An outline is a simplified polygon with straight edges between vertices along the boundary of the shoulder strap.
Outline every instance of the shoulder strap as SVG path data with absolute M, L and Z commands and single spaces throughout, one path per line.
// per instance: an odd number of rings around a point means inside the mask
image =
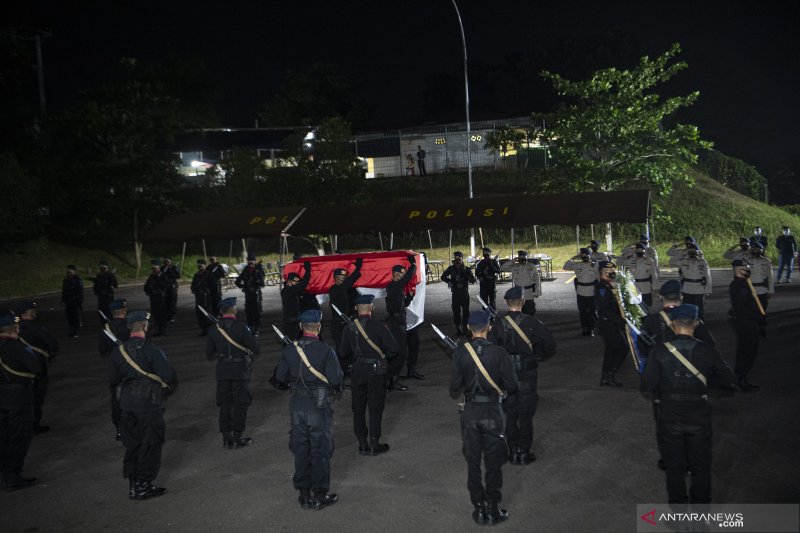
M 527 345 L 532 352 L 533 350 L 532 343 L 528 337 L 515 321 L 508 315 L 506 315 L 505 318 L 511 325 L 519 336 L 520 336 Z
M 20 337 L 17 338 L 25 345 L 29 347 L 34 351 L 49 359 L 50 357 L 50 353 L 42 349 L 32 345 L 25 340 L 24 338 Z
M 36 375 L 32 373 L 22 371 L 18 371 L 11 368 L 5 364 L 2 360 L 2 356 L 0 354 L 0 365 L 5 371 L 17 376 L 29 379 L 36 379 Z M 3 346 L 5 343 L 3 341 Z
M 366 333 L 363 327 L 357 318 L 353 321 L 356 327 L 367 342 L 376 352 L 380 355 L 381 359 L 385 359 L 385 355 L 381 349 L 372 341 Z
M 659 314 L 667 326 L 674 332 L 674 327 L 673 329 L 672 321 L 664 311 L 663 310 L 659 312 Z
M 144 371 L 129 355 L 126 350 L 124 344 L 118 344 L 121 353 L 128 364 L 136 371 L 150 379 L 160 384 L 162 388 L 167 388 L 169 387 L 158 375 Z
M 464 345 L 471 356 L 477 367 L 480 371 L 489 384 L 493 387 L 499 396 L 504 396 L 503 392 L 494 381 L 490 376 L 481 362 L 477 354 L 471 344 L 468 342 L 464 344 Z
M 238 343 L 232 339 L 225 329 L 221 327 L 218 322 L 217 328 L 223 337 L 232 345 L 238 349 L 250 355 L 253 353 L 247 348 Z
M 705 385 L 707 386 L 707 380 L 703 374 L 686 359 L 684 355 L 679 352 L 670 342 L 665 342 L 664 345 L 687 369 Z
M 293 343 L 299 355 L 309 371 L 326 384 L 330 384 L 327 378 L 315 368 L 311 365 L 304 351 L 300 345 L 296 341 Z

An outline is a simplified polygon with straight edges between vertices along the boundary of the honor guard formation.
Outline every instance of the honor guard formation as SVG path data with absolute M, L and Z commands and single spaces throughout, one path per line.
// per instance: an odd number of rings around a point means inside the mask
M 696 239 L 690 236 L 668 249 L 669 265 L 677 269 L 678 279 L 661 280 L 658 255 L 646 235 L 623 249 L 617 263 L 593 240 L 562 266 L 573 274 L 581 336 L 601 336 L 604 348 L 599 385 L 613 389 L 623 387 L 616 374 L 631 354 L 638 358 L 642 389 L 651 392 L 660 468 L 665 470 L 669 503 L 706 503 L 711 501 L 711 418 L 707 390 L 712 385 L 748 393 L 760 387 L 747 379 L 756 360 L 760 339 L 767 336 L 767 308 L 776 283 L 790 283 L 798 245 L 787 226 L 775 243 L 781 259 L 776 274 L 764 253 L 769 241 L 757 226 L 752 237 L 743 237 L 724 254 L 733 267 L 733 281 L 729 284 L 730 318 L 737 334 L 736 361 L 733 371 L 715 349 L 715 340 L 703 321 L 706 298 L 713 291 L 710 268 Z M 418 256 L 410 254 L 379 274 L 385 277 L 385 315 L 376 316 L 375 294 L 358 290 L 356 284 L 364 275 L 363 256 L 324 275 L 331 322 L 331 339 L 320 337 L 323 312 L 316 294 L 308 290 L 321 262 L 296 260 L 297 270 L 285 274 L 280 294 L 282 325 L 274 328 L 284 345 L 269 382 L 289 395 L 290 449 L 295 461 L 292 482 L 302 509 L 322 510 L 340 499 L 331 490 L 331 463 L 334 451 L 333 403 L 349 387 L 353 428 L 359 456 L 373 457 L 390 452 L 390 444 L 381 441 L 383 417 L 397 415 L 387 408 L 387 392 L 408 390 L 411 380 L 423 380 L 417 365 L 420 347 L 419 324 L 410 323 L 408 309 L 415 302 Z M 504 463 L 523 466 L 535 462 L 534 416 L 537 410 L 539 365 L 556 354 L 556 338 L 535 313 L 543 288 L 538 262 L 521 249 L 514 259 L 501 260 L 487 247 L 473 266 L 458 251 L 440 277 L 451 290 L 455 340 L 433 327 L 453 353 L 449 395 L 461 401 L 461 431 L 473 520 L 480 525 L 493 525 L 509 519 L 509 511 L 501 507 Z M 152 260 L 152 270 L 144 284 L 150 310 L 129 310 L 125 299 L 114 298 L 119 283 L 107 260 L 100 261 L 93 287 L 101 323 L 97 349 L 109 366 L 109 404 L 115 439 L 124 444 L 123 476 L 129 480 L 128 498 L 141 501 L 166 494 L 166 488 L 156 486 L 165 436 L 165 399 L 176 391 L 179 380 L 167 354 L 152 340 L 165 335 L 176 316 L 180 271 L 169 258 Z M 258 355 L 266 271 L 251 253 L 234 284 L 243 294 L 243 307 L 236 297 L 221 298 L 226 269 L 215 257 L 198 261 L 191 283 L 199 335 L 206 337 L 206 357 L 215 364 L 218 425 L 224 450 L 236 450 L 254 444 L 246 434 L 248 409 L 253 401 L 251 377 Z M 2 488 L 16 491 L 37 481 L 22 474 L 26 453 L 33 437 L 50 429 L 42 423 L 48 385 L 48 367 L 59 352 L 59 342 L 37 322 L 37 304 L 29 300 L 0 315 L 0 463 Z M 74 265 L 68 265 L 61 292 L 70 338 L 82 332 L 83 284 Z M 502 275 L 510 275 L 511 287 L 503 294 L 505 313 L 496 306 L 496 284 Z M 470 286 L 478 282 L 480 309 L 470 311 Z M 639 329 L 631 327 L 631 305 L 642 313 Z M 425 170 L 425 151 L 416 152 L 421 175 Z

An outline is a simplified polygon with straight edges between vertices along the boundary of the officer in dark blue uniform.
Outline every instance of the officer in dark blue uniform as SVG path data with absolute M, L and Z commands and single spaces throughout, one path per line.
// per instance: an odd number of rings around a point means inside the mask
M 398 346 L 386 323 L 372 318 L 374 295 L 359 295 L 356 301 L 357 317 L 346 327 L 339 348 L 339 357 L 344 366 L 351 364 L 353 368 L 351 382 L 354 432 L 359 442 L 359 454 L 367 456 L 374 456 L 389 450 L 389 444 L 379 443 L 382 432 L 382 416 L 385 404 L 385 380 L 389 362 L 398 355 Z M 369 411 L 369 426 L 365 420 L 365 413 Z
M 533 421 L 537 406 L 538 363 L 555 355 L 556 342 L 552 334 L 540 320 L 521 311 L 524 301 L 523 289 L 518 286 L 508 290 L 504 296 L 509 311 L 506 315 L 497 319 L 489 335 L 489 340 L 506 349 L 511 357 L 518 379 L 518 393 L 508 397 L 503 405 L 506 416 L 505 434 L 509 448 L 509 460 L 512 464 L 526 465 L 536 460 L 536 456 L 531 450 L 534 439 L 534 430 Z
M 122 441 L 126 449 L 123 466 L 123 476 L 129 479 L 129 499 L 143 500 L 163 495 L 167 489 L 152 485 L 160 470 L 162 445 L 165 441 L 164 403 L 166 396 L 177 387 L 177 376 L 163 351 L 146 338 L 149 315 L 146 311 L 130 311 L 126 317 L 130 333 L 129 340 L 116 347 L 111 355 L 109 376 L 111 385 L 117 387 L 121 412 Z
M 711 502 L 711 473 L 712 425 L 707 393 L 709 386 L 717 386 L 729 390 L 735 390 L 735 379 L 728 365 L 712 347 L 692 337 L 698 318 L 698 309 L 696 305 L 684 304 L 670 310 L 669 316 L 676 336 L 672 340 L 658 345 L 651 350 L 644 374 L 645 386 L 660 398 L 657 417 L 659 443 L 666 469 L 668 502 L 672 504 L 703 504 Z M 691 486 L 687 495 L 686 482 L 686 471 L 691 472 Z
M 236 320 L 236 297 L 230 297 L 219 302 L 222 316 L 216 326 L 210 329 L 207 342 L 207 357 L 209 361 L 217 359 L 216 371 L 217 387 L 216 402 L 219 407 L 219 429 L 223 437 L 223 446 L 227 449 L 237 449 L 251 444 L 252 438 L 242 436 L 246 427 L 247 411 L 252 402 L 251 376 L 252 372 L 252 360 L 258 357 L 259 347 L 253 334 L 244 323 Z
M 28 487 L 36 483 L 37 478 L 26 478 L 21 475 L 25 458 L 33 436 L 34 400 L 34 383 L 44 370 L 39 358 L 35 357 L 31 348 L 22 343 L 18 337 L 19 332 L 18 317 L 9 311 L 0 315 L 0 487 L 8 491 L 12 491 Z
M 116 345 L 104 331 L 109 330 L 116 338 L 123 342 L 128 340 L 129 334 L 126 317 L 127 311 L 127 301 L 124 299 L 115 299 L 109 306 L 111 317 L 110 323 L 105 324 L 103 329 L 99 335 L 98 350 L 102 358 L 108 358 L 113 351 Z M 120 427 L 121 419 L 121 413 L 115 385 L 110 387 L 111 407 L 111 418 L 115 428 L 115 437 L 117 441 L 121 440 L 121 431 Z
M 118 281 L 115 274 L 109 270 L 107 261 L 101 260 L 99 263 L 99 272 L 95 279 L 93 287 L 93 291 L 97 298 L 97 305 L 99 310 L 108 318 L 110 314 L 109 304 L 114 300 L 114 292 L 118 285 Z
M 518 382 L 511 360 L 506 350 L 488 341 L 490 314 L 482 310 L 471 314 L 468 324 L 473 338 L 461 345 L 454 351 L 450 390 L 451 397 L 456 398 L 463 393 L 465 402 L 461 418 L 463 450 L 468 466 L 468 488 L 473 506 L 473 519 L 478 525 L 495 524 L 508 519 L 508 511 L 499 508 L 503 481 L 502 466 L 506 461 L 508 447 L 503 433 L 504 417 L 501 403 L 504 395 L 512 395 L 517 392 Z M 485 475 L 480 474 L 482 461 L 485 467 Z
M 194 274 L 191 285 L 191 291 L 195 298 L 195 312 L 197 321 L 200 331 L 199 336 L 205 336 L 211 324 L 209 320 L 200 309 L 201 307 L 210 313 L 209 271 L 206 268 L 206 261 L 203 259 L 197 259 L 197 272 Z
M 77 274 L 77 267 L 71 264 L 67 266 L 67 273 L 62 284 L 62 289 L 61 302 L 65 307 L 65 312 L 69 328 L 69 337 L 77 337 L 82 325 L 82 317 L 83 293 L 84 287 L 82 279 Z
M 752 368 L 757 357 L 760 337 L 759 332 L 762 316 L 759 306 L 759 301 L 754 295 L 755 290 L 748 284 L 751 271 L 747 260 L 738 260 L 733 262 L 734 277 L 729 287 L 729 292 L 737 340 L 736 362 L 734 368 L 739 386 L 743 392 L 756 391 L 761 387 L 748 381 L 747 377 Z
M 19 340 L 25 345 L 30 347 L 39 360 L 44 371 L 34 383 L 34 433 L 39 434 L 49 431 L 50 427 L 41 424 L 43 404 L 49 384 L 49 364 L 58 354 L 59 346 L 55 337 L 43 326 L 37 320 L 37 312 L 36 303 L 32 301 L 25 301 L 16 307 L 15 312 L 19 317 Z
M 311 274 L 311 262 L 306 260 L 303 264 L 304 272 L 302 279 L 299 274 L 292 272 L 287 275 L 284 286 L 280 291 L 282 307 L 283 321 L 283 332 L 289 339 L 297 339 L 301 334 L 299 323 L 300 308 L 300 296 L 308 285 Z
M 387 390 L 397 390 L 404 391 L 408 390 L 408 386 L 399 382 L 398 377 L 400 372 L 406 363 L 409 351 L 409 335 L 419 335 L 416 331 L 407 329 L 406 309 L 414 297 L 410 294 L 406 294 L 406 287 L 416 275 L 416 257 L 410 254 L 406 258 L 409 263 L 409 267 L 399 264 L 392 266 L 392 279 L 386 287 L 386 304 L 389 327 L 398 344 L 399 355 L 390 363 L 387 374 Z
M 441 276 L 441 280 L 447 283 L 452 293 L 452 305 L 453 319 L 457 329 L 457 335 L 462 336 L 467 334 L 467 324 L 469 316 L 469 284 L 473 284 L 477 281 L 471 270 L 463 264 L 463 252 L 457 251 L 454 255 L 453 265 L 449 266 Z
M 165 297 L 166 317 L 166 321 L 174 321 L 177 311 L 177 296 L 180 277 L 180 273 L 177 268 L 173 263 L 170 258 L 164 258 L 163 263 L 160 268 L 163 273 L 166 280 L 165 285 L 166 293 Z
M 359 295 L 353 284 L 361 277 L 361 269 L 363 262 L 362 258 L 355 259 L 355 268 L 352 273 L 348 273 L 348 270 L 344 268 L 338 268 L 333 271 L 334 283 L 329 289 L 329 301 L 331 305 L 332 333 L 334 346 L 339 346 L 342 339 L 342 334 L 345 327 L 345 320 L 332 310 L 334 305 L 348 318 L 352 317 L 355 311 L 354 306 Z
M 237 278 L 235 284 L 245 295 L 245 312 L 247 319 L 247 324 L 253 334 L 258 336 L 260 327 L 262 308 L 262 293 L 261 289 L 265 286 L 265 272 L 262 265 L 256 263 L 256 257 L 253 253 L 247 255 L 247 264 Z
M 167 322 L 167 311 L 170 281 L 160 267 L 160 261 L 154 258 L 151 262 L 151 273 L 147 279 L 144 286 L 144 292 L 148 295 L 150 302 L 150 309 L 156 330 L 152 335 L 154 337 L 165 335 Z
M 207 268 L 208 273 L 207 280 L 207 284 L 209 296 L 210 313 L 214 316 L 219 316 L 219 305 L 222 298 L 222 289 L 221 280 L 226 277 L 226 273 L 222 265 L 217 260 L 216 256 L 210 256 L 209 259 L 210 262 Z
M 627 356 L 629 349 L 625 336 L 625 328 L 627 327 L 614 291 L 618 290 L 615 285 L 616 273 L 614 263 L 607 261 L 600 261 L 598 265 L 599 273 L 598 283 L 595 289 L 596 306 L 598 315 L 597 326 L 600 335 L 604 342 L 604 353 L 600 386 L 619 387 L 623 386 L 614 377 Z
M 321 312 L 309 309 L 299 316 L 303 336 L 292 344 L 283 348 L 281 360 L 277 368 L 276 377 L 280 383 L 289 384 L 291 388 L 290 411 L 291 421 L 290 448 L 294 455 L 295 471 L 293 478 L 294 487 L 300 492 L 299 501 L 302 508 L 319 510 L 336 503 L 338 499 L 336 494 L 330 493 L 330 463 L 334 448 L 332 418 L 334 393 L 341 390 L 344 378 L 336 353 L 330 346 L 321 342 L 318 337 L 321 325 Z
M 483 248 L 483 257 L 477 264 L 475 268 L 475 276 L 479 282 L 479 286 L 480 296 L 492 309 L 496 309 L 496 282 L 497 276 L 500 272 L 500 267 L 496 259 L 491 257 L 491 249 L 487 247 Z

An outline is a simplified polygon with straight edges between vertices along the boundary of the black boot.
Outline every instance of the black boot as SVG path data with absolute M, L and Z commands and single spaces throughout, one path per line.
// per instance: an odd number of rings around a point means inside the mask
M 400 383 L 398 377 L 394 376 L 395 377 L 390 378 L 386 387 L 387 392 L 394 390 L 404 391 L 408 390 L 408 386 Z
M 136 500 L 144 500 L 161 496 L 167 492 L 167 489 L 154 486 L 148 481 L 140 481 L 137 482 L 135 490 L 136 490 L 134 498 Z
M 536 460 L 536 456 L 532 451 L 528 450 L 522 450 L 519 455 L 519 464 L 524 465 L 528 465 Z
M 230 448 L 235 449 L 242 448 L 250 445 L 253 439 L 249 437 L 242 437 L 241 433 L 233 432 L 232 437 L 230 441 Z
M 509 463 L 514 464 L 520 464 L 519 448 L 514 447 L 510 447 L 512 448 L 509 448 L 508 459 Z
M 606 386 L 616 388 L 622 387 L 622 384 L 616 381 L 615 376 L 615 372 L 611 371 L 612 372 L 603 372 L 600 383 L 600 386 Z
M 487 514 L 486 506 L 482 501 L 481 503 L 475 504 L 473 512 L 472 517 L 476 524 L 481 525 L 486 525 L 488 517 Z
M 487 512 L 488 523 L 493 525 L 504 521 L 508 519 L 509 515 L 508 511 L 505 509 L 500 509 L 497 502 L 489 501 L 487 503 Z
M 35 484 L 38 480 L 35 478 L 25 478 L 17 473 L 6 473 L 2 478 L 0 485 L 7 491 L 10 492 L 26 488 Z
M 312 508 L 312 500 L 309 488 L 300 489 L 300 494 L 298 500 L 302 508 L 307 510 Z
M 407 372 L 406 379 L 414 379 L 421 380 L 425 379 L 425 376 L 417 372 L 415 367 L 410 367 Z
M 34 425 L 34 434 L 36 435 L 50 431 L 50 427 L 45 425 L 41 425 L 37 423 L 37 424 Z
M 121 441 L 122 437 L 121 432 L 119 425 L 115 425 L 115 440 L 117 441 Z
M 129 482 L 129 499 L 136 499 L 137 489 L 137 482 L 134 477 L 130 477 L 128 478 Z
M 358 450 L 359 454 L 363 456 L 367 456 L 371 455 L 369 446 L 366 440 L 363 440 L 359 439 L 359 445 Z
M 365 455 L 375 456 L 389 451 L 389 445 L 385 443 L 379 443 L 379 438 L 369 438 L 368 453 Z
M 328 506 L 335 504 L 338 500 L 338 496 L 333 493 L 316 493 L 314 497 L 311 502 L 312 508 L 315 510 L 321 510 Z
M 737 382 L 738 386 L 742 393 L 743 392 L 750 392 L 752 389 L 748 383 L 746 381 L 744 376 L 739 376 Z

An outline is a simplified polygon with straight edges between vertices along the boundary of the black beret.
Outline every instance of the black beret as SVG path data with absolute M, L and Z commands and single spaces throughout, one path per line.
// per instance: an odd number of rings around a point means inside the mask
M 110 311 L 114 311 L 123 309 L 127 307 L 127 303 L 126 299 L 116 299 L 109 304 L 109 309 Z
M 335 276 L 343 275 L 347 275 L 348 273 L 347 269 L 343 268 L 336 268 L 338 269 L 334 269 L 333 274 Z
M 483 249 L 483 253 L 486 254 L 491 254 L 491 249 L 487 247 L 484 247 Z
M 453 253 L 454 257 L 458 257 L 462 258 L 464 257 L 462 252 L 458 251 L 457 251 Z
M 69 271 L 77 271 L 77 267 L 76 266 L 72 264 L 68 264 L 66 268 Z
M 320 323 L 322 314 L 319 310 L 312 309 L 308 309 L 299 315 L 299 322 L 304 323 Z
M 100 260 L 99 263 L 100 266 L 108 266 L 108 262 L 105 260 Z
M 247 257 L 247 261 L 255 261 L 256 259 L 256 258 L 255 254 L 249 253 L 248 253 Z
M 359 295 L 354 302 L 358 305 L 363 305 L 372 304 L 375 298 L 373 294 L 359 294 Z
M 128 325 L 130 325 L 137 322 L 141 322 L 148 321 L 150 317 L 150 313 L 146 311 L 140 310 L 136 310 L 134 311 L 130 311 L 126 316 L 126 321 Z
M 580 248 L 579 252 L 580 254 L 584 254 L 588 255 L 590 254 L 590 250 L 589 249 L 584 247 L 585 248 Z
M 682 319 L 695 320 L 698 318 L 699 310 L 698 306 L 691 304 L 683 304 L 674 308 L 669 311 L 669 315 L 672 320 L 680 320 Z
M 406 268 L 406 267 L 402 265 L 396 265 L 392 267 L 392 272 L 401 272 L 407 269 Z
M 528 251 L 524 250 L 519 250 L 518 252 L 518 256 L 523 256 L 527 257 L 528 255 Z
M 610 268 L 616 268 L 616 266 L 613 262 L 609 261 L 601 260 L 603 261 L 599 261 L 598 266 L 599 269 Z
M 468 325 L 481 327 L 489 324 L 491 319 L 491 314 L 486 310 L 480 310 L 471 312 L 468 321 Z
M 682 286 L 679 280 L 672 279 L 663 283 L 658 293 L 662 296 L 675 296 L 679 297 L 682 291 Z
M 749 265 L 747 261 L 742 259 L 737 259 L 732 262 L 732 266 L 735 267 L 749 267 Z
M 198 259 L 197 262 L 198 265 L 206 265 L 206 261 L 203 259 Z
M 600 244 L 601 243 L 597 240 L 592 240 L 591 242 L 590 240 L 590 245 L 593 246 L 599 246 Z
M 156 267 L 160 266 L 161 263 L 159 259 L 152 259 L 151 262 L 150 261 L 152 267 Z
M 219 305 L 220 309 L 225 309 L 233 307 L 235 307 L 237 303 L 237 298 L 235 297 L 229 297 L 222 300 L 221 300 Z

